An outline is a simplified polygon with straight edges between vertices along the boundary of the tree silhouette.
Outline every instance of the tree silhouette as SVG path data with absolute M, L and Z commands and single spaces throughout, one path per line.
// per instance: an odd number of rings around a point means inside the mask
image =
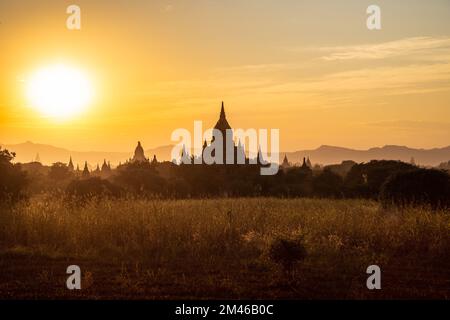
M 51 167 L 49 173 L 49 178 L 50 178 L 57 181 L 61 181 L 66 180 L 72 177 L 72 173 L 68 166 L 65 164 L 61 162 L 55 162 Z
M 22 172 L 20 165 L 14 164 L 12 162 L 16 154 L 5 149 L 1 150 L 0 148 L 0 201 L 3 203 L 15 202 L 24 196 L 24 190 L 27 185 L 28 181 L 26 174 L 23 170 Z
M 443 209 L 450 208 L 450 175 L 443 171 L 432 169 L 417 169 L 398 173 L 389 178 L 382 187 L 380 195 L 380 200 L 385 207 L 391 205 L 405 206 L 408 205 L 423 205 L 432 207 L 434 209 Z

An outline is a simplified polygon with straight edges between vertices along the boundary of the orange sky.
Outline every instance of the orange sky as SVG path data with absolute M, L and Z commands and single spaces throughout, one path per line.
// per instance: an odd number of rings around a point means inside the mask
M 314 148 L 322 144 L 361 148 L 390 144 L 396 144 L 427 148 L 450 145 L 450 4 L 446 1 L 376 1 L 382 10 L 382 31 L 370 31 L 365 27 L 366 7 L 374 1 L 276 1 L 272 0 L 224 1 L 203 0 L 113 1 L 75 1 L 82 9 L 82 30 L 70 31 L 65 28 L 67 3 L 63 1 L 19 1 L 0 2 L 0 142 L 10 144 L 28 140 L 79 150 L 130 150 L 139 139 L 149 148 L 169 144 L 172 130 L 184 127 L 192 130 L 194 120 L 205 120 L 204 126 L 213 126 L 220 110 L 220 102 L 224 100 L 229 122 L 235 128 L 280 128 L 281 150 Z M 44 116 L 30 106 L 25 94 L 26 81 L 35 70 L 56 63 L 62 63 L 84 70 L 93 84 L 94 99 L 85 112 L 64 121 Z

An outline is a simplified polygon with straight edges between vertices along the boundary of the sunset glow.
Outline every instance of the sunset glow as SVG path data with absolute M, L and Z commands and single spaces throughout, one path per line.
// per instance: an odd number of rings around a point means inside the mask
M 80 0 L 76 1 L 0 0 L 0 302 L 3 310 L 11 300 L 11 315 L 26 310 L 57 310 L 60 303 L 84 315 L 80 305 L 100 303 L 99 315 L 108 310 L 132 318 L 134 313 L 157 319 L 283 319 L 303 316 L 308 311 L 315 315 L 357 314 L 351 301 L 366 303 L 381 316 L 387 315 L 377 301 L 437 301 L 450 300 L 450 0 L 350 0 L 342 1 L 320 0 Z M 414 302 L 413 306 L 398 305 L 404 318 L 421 308 L 428 319 L 437 308 Z M 129 311 L 124 308 L 127 300 L 134 301 Z
M 90 82 L 84 73 L 77 69 L 63 65 L 55 65 L 43 68 L 34 73 L 27 82 L 27 96 L 33 108 L 35 108 L 45 116 L 61 119 L 70 117 L 82 112 L 89 105 L 92 95 L 92 88 Z
M 225 101 L 230 123 L 235 128 L 280 128 L 280 148 L 284 151 L 311 149 L 326 145 L 360 149 L 396 145 L 418 148 L 447 147 L 449 134 L 450 14 L 447 1 L 437 1 L 427 4 L 417 0 L 407 10 L 399 2 L 381 1 L 383 30 L 370 31 L 366 25 L 368 3 L 355 0 L 345 2 L 315 1 L 226 1 L 200 1 L 169 3 L 161 0 L 128 2 L 124 1 L 102 3 L 91 1 L 78 3 L 81 9 L 81 30 L 69 30 L 65 22 L 71 15 L 55 1 L 40 2 L 25 0 L 27 11 L 20 2 L 0 3 L 0 11 L 4 16 L 0 29 L 2 44 L 0 64 L 0 142 L 7 144 L 21 143 L 28 140 L 78 150 L 127 151 L 139 140 L 154 148 L 171 144 L 170 135 L 177 128 L 191 129 L 194 120 L 203 120 L 206 128 L 214 125 L 221 101 Z M 58 77 L 75 73 L 75 88 L 68 89 L 68 79 L 59 82 Z

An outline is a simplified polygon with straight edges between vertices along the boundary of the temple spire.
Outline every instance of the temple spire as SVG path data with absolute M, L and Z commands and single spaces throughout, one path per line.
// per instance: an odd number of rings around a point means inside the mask
M 88 168 L 87 161 L 85 161 L 85 163 L 84 168 L 82 173 L 84 177 L 85 176 L 86 177 L 90 175 L 89 169 Z
M 112 169 L 110 167 L 109 165 L 109 161 L 107 164 L 106 159 L 104 159 L 104 161 L 102 165 L 101 170 L 103 173 L 108 172 Z
M 301 168 L 309 168 L 306 162 L 306 157 L 303 157 L 303 162 Z
M 226 118 L 225 113 L 224 106 L 224 102 L 222 101 L 221 107 L 220 118 L 226 119 L 224 118 Z
M 74 167 L 71 155 L 70 158 L 68 165 L 69 170 L 72 171 L 74 170 Z

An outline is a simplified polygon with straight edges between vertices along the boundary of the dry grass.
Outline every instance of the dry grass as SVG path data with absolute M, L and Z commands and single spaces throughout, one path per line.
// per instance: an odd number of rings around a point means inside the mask
M 43 283 L 50 283 L 51 273 L 45 272 L 47 267 L 77 261 L 86 266 L 88 287 L 82 297 L 186 298 L 379 298 L 394 297 L 399 298 L 448 297 L 450 290 L 449 263 L 450 241 L 450 215 L 443 212 L 431 212 L 424 209 L 382 210 L 376 202 L 360 200 L 278 199 L 266 198 L 199 200 L 95 200 L 80 206 L 71 206 L 60 199 L 41 195 L 10 210 L 3 210 L 0 216 L 0 247 L 3 253 L 1 265 L 6 266 L 14 273 L 15 268 L 10 264 L 40 259 L 36 270 Z M 269 245 L 277 238 L 294 238 L 302 236 L 309 256 L 295 268 L 295 279 L 286 280 L 268 257 Z M 383 271 L 383 290 L 377 293 L 369 292 L 365 287 L 365 270 L 369 264 L 379 264 Z M 65 297 L 69 294 L 49 286 L 30 297 Z M 0 286 L 0 296 L 5 296 L 5 286 Z M 61 271 L 55 277 L 63 278 L 65 269 Z M 15 295 L 21 295 L 21 290 L 16 287 Z M 11 277 L 4 280 L 11 287 Z

